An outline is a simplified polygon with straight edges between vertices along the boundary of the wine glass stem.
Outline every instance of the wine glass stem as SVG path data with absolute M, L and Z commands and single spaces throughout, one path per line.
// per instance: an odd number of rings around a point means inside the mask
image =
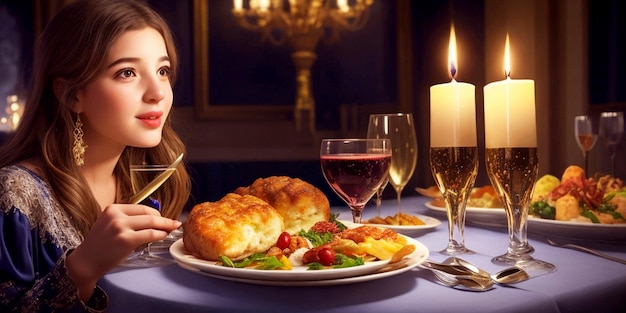
M 377 191 L 376 198 L 375 203 L 376 201 L 377 212 L 377 216 L 381 216 L 382 197 L 382 193 L 379 188 L 379 191 Z
M 516 256 L 527 255 L 535 250 L 528 244 L 527 237 L 527 208 L 521 204 L 509 204 L 504 207 L 509 207 L 506 213 L 508 218 L 509 242 L 508 253 Z
M 455 195 L 447 194 L 445 198 L 445 202 L 447 207 L 446 213 L 447 212 L 449 236 L 448 246 L 445 251 L 446 251 L 450 254 L 459 254 L 465 251 L 464 240 L 465 212 L 465 205 L 461 199 Z
M 611 161 L 611 174 L 614 178 L 615 176 L 615 163 L 616 149 L 615 145 L 611 145 L 609 148 L 610 157 Z
M 353 222 L 356 223 L 361 223 L 362 217 L 362 213 L 364 206 L 365 205 L 350 205 L 351 212 L 353 217 Z
M 588 156 L 587 151 L 583 151 L 584 165 L 584 171 L 586 177 L 588 173 Z
M 401 195 L 403 188 L 402 186 L 395 188 L 396 190 L 397 197 L 398 211 L 397 209 L 398 214 L 401 213 Z M 399 216 L 398 217 L 399 219 Z
M 151 251 L 151 242 L 149 242 L 141 251 L 136 257 L 142 260 L 147 259 L 153 257 Z

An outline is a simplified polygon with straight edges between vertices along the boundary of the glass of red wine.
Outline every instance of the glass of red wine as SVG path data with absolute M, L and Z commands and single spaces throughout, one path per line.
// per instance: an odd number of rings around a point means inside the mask
M 325 179 L 338 196 L 350 207 L 354 223 L 361 223 L 362 211 L 366 204 L 381 186 L 387 177 L 391 162 L 391 143 L 389 139 L 324 139 L 321 144 L 320 155 L 321 168 Z

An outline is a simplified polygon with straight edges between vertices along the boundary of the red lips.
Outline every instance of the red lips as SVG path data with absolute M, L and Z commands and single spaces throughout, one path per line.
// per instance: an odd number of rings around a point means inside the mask
M 161 118 L 163 114 L 163 112 L 159 111 L 152 111 L 136 116 L 136 118 L 137 118 L 146 125 L 151 128 L 158 128 L 161 124 Z

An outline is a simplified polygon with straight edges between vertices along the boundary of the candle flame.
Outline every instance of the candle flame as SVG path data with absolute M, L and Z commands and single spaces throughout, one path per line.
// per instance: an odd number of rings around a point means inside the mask
M 450 75 L 451 73 L 451 78 L 454 79 L 456 75 L 457 71 L 457 55 L 456 38 L 455 31 L 453 23 L 451 26 L 450 33 L 449 45 L 448 62 L 448 67 Z
M 510 77 L 511 69 L 510 51 L 509 34 L 507 33 L 505 45 L 504 64 L 505 77 L 508 78 Z

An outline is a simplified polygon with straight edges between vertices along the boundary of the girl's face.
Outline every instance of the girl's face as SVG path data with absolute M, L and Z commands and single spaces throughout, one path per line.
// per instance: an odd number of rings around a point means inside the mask
M 87 153 L 105 147 L 121 150 L 126 146 L 147 148 L 157 146 L 161 140 L 162 129 L 172 106 L 173 94 L 169 78 L 170 70 L 170 63 L 164 40 L 160 33 L 152 28 L 147 27 L 140 30 L 129 31 L 121 35 L 112 46 L 106 59 L 105 69 L 88 85 L 77 93 L 78 101 L 76 111 L 80 112 L 84 133 L 84 141 L 89 147 Z

